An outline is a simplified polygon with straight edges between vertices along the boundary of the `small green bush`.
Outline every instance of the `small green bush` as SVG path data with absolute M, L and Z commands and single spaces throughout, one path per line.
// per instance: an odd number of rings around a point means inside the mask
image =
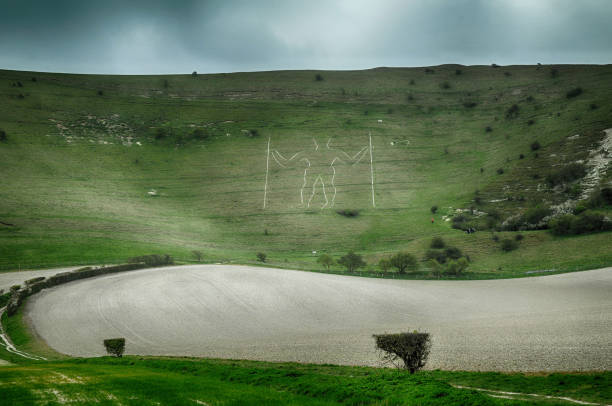
M 374 335 L 376 348 L 381 351 L 383 361 L 390 363 L 399 368 L 409 370 L 411 375 L 425 366 L 430 350 L 431 345 L 430 334 L 428 333 L 414 331 L 410 332 L 395 334 L 388 334 Z
M 7 135 L 7 133 L 3 130 L 0 129 L 0 142 L 6 142 L 8 138 Z
M 437 212 L 438 208 L 438 206 L 437 205 L 433 205 L 430 209 L 431 213 L 434 214 Z
M 519 107 L 517 104 L 513 104 L 506 112 L 506 118 L 511 119 L 518 117 L 519 113 Z
M 198 262 L 202 262 L 201 261 L 203 257 L 203 252 L 199 250 L 194 250 L 192 251 L 192 255 Z
M 438 236 L 433 238 L 430 244 L 430 247 L 434 249 L 440 249 L 444 248 L 446 244 L 442 237 L 441 237 Z
M 586 166 L 581 163 L 573 162 L 547 175 L 546 178 L 547 183 L 552 187 L 556 186 L 563 183 L 568 183 L 585 176 L 587 172 Z
M 262 252 L 258 252 L 256 255 L 258 261 L 264 263 L 266 262 L 267 256 L 266 254 Z
M 388 258 L 383 258 L 379 260 L 378 265 L 379 268 L 386 272 L 387 271 L 392 267 L 391 262 Z
M 467 101 L 463 103 L 463 106 L 467 108 L 473 108 L 477 106 L 477 103 L 472 101 Z
M 502 240 L 501 241 L 501 245 L 500 245 L 502 250 L 507 252 L 515 250 L 518 248 L 518 243 L 516 240 L 508 239 L 504 239 Z
M 467 269 L 469 265 L 466 257 L 462 257 L 456 260 L 450 260 L 446 265 L 444 272 L 445 274 L 453 276 L 459 276 L 463 274 Z
M 327 254 L 323 254 L 318 257 L 317 262 L 318 263 L 322 265 L 328 270 L 329 270 L 330 266 L 334 264 L 334 260 L 331 255 Z
M 496 171 L 496 173 L 500 175 L 504 173 L 504 169 L 500 167 L 500 169 L 499 167 Z
M 578 96 L 582 94 L 583 93 L 583 89 L 581 87 L 577 87 L 577 88 L 572 89 L 567 92 L 566 95 L 567 98 L 573 98 Z
M 117 357 L 122 357 L 125 347 L 125 338 L 114 338 L 112 339 L 105 339 L 103 342 L 104 345 L 108 354 Z
M 359 210 L 353 209 L 344 209 L 336 211 L 338 212 L 336 213 L 339 214 L 343 216 L 351 218 L 353 217 L 357 217 L 359 214 Z
M 530 147 L 532 151 L 536 151 L 540 149 L 541 148 L 541 144 L 536 140 L 530 146 Z
M 418 270 L 418 264 L 417 260 L 415 256 L 409 253 L 405 252 L 401 252 L 396 254 L 390 258 L 390 262 L 391 266 L 392 266 L 398 270 L 398 273 L 402 274 L 409 270 Z
M 322 81 L 324 80 L 322 75 L 317 73 L 315 76 L 315 81 Z
M 365 266 L 366 264 L 361 255 L 355 253 L 351 251 L 349 253 L 342 257 L 337 261 L 339 265 L 345 266 L 348 272 L 353 272 L 360 268 Z
M 551 210 L 547 207 L 537 206 L 538 207 L 531 208 L 526 211 L 522 217 L 524 222 L 530 224 L 537 224 L 543 219 L 547 216 L 551 214 Z
M 486 126 L 485 131 L 486 132 L 488 133 L 493 131 L 492 127 L 490 126 Z
M 445 81 L 446 82 L 442 82 L 440 85 L 441 88 L 447 90 L 445 89 L 450 89 L 451 86 L 449 82 Z
M 462 257 L 463 255 L 462 251 L 458 248 L 450 246 L 445 249 L 444 253 L 446 257 L 456 260 Z

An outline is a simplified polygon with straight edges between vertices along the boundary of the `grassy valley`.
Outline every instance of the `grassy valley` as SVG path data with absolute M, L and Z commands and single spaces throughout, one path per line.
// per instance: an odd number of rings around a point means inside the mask
M 256 252 L 266 252 L 269 265 L 322 271 L 316 259 L 322 252 L 337 257 L 352 249 L 363 255 L 373 272 L 379 259 L 405 249 L 423 260 L 433 236 L 439 236 L 469 256 L 472 277 L 508 277 L 534 270 L 566 271 L 607 266 L 612 263 L 608 232 L 559 237 L 543 229 L 524 231 L 525 226 L 505 227 L 509 220 L 537 207 L 550 208 L 570 200 L 577 201 L 611 182 L 606 159 L 594 183 L 584 176 L 554 185 L 547 183 L 547 175 L 580 159 L 589 171 L 612 123 L 612 68 L 608 66 L 471 66 L 446 65 L 429 68 L 381 68 L 363 71 L 288 71 L 201 75 L 140 76 L 81 75 L 0 71 L 0 128 L 7 136 L 0 144 L 0 269 L 7 270 L 77 264 L 119 263 L 130 257 L 152 253 L 169 253 L 182 262 L 194 261 L 192 250 L 202 251 L 206 262 L 256 262 Z M 515 251 L 506 252 L 500 248 L 500 240 L 516 238 L 517 233 L 523 237 Z M 330 157 L 345 157 L 334 166 L 335 199 L 331 208 Z M 300 152 L 313 163 L 304 189 L 306 161 L 282 161 Z M 458 214 L 466 216 L 459 228 L 469 225 L 478 229 L 473 235 L 452 227 Z M 609 216 L 610 206 L 604 203 L 588 210 Z M 331 153 L 315 162 L 317 149 Z M 342 209 L 356 212 L 354 217 L 337 214 Z

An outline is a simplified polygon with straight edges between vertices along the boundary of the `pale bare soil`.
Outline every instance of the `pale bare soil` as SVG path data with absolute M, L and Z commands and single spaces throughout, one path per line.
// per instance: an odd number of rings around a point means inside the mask
M 432 332 L 433 340 L 429 368 L 480 370 L 528 371 L 612 369 L 612 268 L 591 271 L 508 280 L 462 281 L 413 281 L 374 279 L 242 266 L 201 265 L 169 267 L 128 272 L 79 281 L 43 291 L 29 300 L 27 310 L 39 335 L 58 351 L 75 356 L 96 356 L 104 354 L 103 338 L 125 337 L 127 354 L 180 355 L 286 361 L 371 365 L 379 364 L 371 334 L 417 329 Z

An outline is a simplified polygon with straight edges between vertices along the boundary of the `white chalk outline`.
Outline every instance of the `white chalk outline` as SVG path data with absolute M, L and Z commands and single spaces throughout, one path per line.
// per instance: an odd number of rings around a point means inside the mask
M 264 210 L 266 208 L 267 192 L 268 181 L 269 165 L 270 145 L 270 141 L 271 137 L 268 138 L 267 149 L 266 170 L 265 180 L 264 191 L 264 197 L 263 206 Z
M 371 179 L 372 202 L 373 208 L 376 208 L 375 201 L 374 183 L 373 164 L 373 156 L 372 145 L 371 132 L 369 132 L 369 139 L 370 159 Z
M 333 195 L 331 199 L 331 205 L 327 196 L 323 176 L 319 173 L 312 184 L 312 192 L 306 206 L 310 208 L 310 204 L 316 193 L 316 184 L 320 181 L 325 200 L 325 204 L 322 205 L 321 209 L 334 206 L 337 193 L 337 188 L 335 184 L 336 169 L 334 165 L 336 161 L 345 162 L 337 155 L 330 164 L 332 170 L 331 185 L 333 189 Z M 352 162 L 351 166 L 357 165 L 366 155 L 369 150 L 370 156 L 371 182 L 372 194 L 372 204 L 375 209 L 373 162 L 373 157 L 371 135 L 371 131 L 369 134 L 369 146 L 365 146 L 355 154 L 351 156 L 343 150 L 339 150 L 339 153 L 343 154 L 348 160 Z M 299 151 L 294 154 L 288 159 L 283 156 L 278 150 L 272 150 L 272 157 L 277 164 L 284 169 L 288 167 L 280 161 L 279 158 L 286 162 L 291 161 L 305 151 Z M 308 183 L 307 176 L 312 163 L 305 157 L 299 161 L 305 161 L 307 165 L 304 170 L 303 181 L 300 191 L 300 200 L 302 207 L 304 204 L 304 190 Z M 264 199 L 263 208 L 266 209 L 268 183 L 270 148 L 271 137 L 269 136 L 267 146 L 266 171 L 264 190 Z M 312 138 L 316 152 L 318 151 L 319 145 L 314 137 Z M 325 147 L 331 150 L 330 143 L 333 138 L 329 137 Z

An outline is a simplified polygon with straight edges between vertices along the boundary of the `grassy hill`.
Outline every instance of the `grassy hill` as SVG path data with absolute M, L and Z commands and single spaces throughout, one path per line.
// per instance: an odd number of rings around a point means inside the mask
M 612 66 L 471 66 L 446 65 L 428 68 L 381 68 L 363 71 L 287 71 L 202 75 L 137 76 L 82 75 L 0 71 L 0 128 L 7 136 L 0 144 L 0 270 L 74 264 L 119 262 L 135 255 L 167 252 L 180 260 L 193 261 L 192 250 L 201 250 L 206 261 L 254 262 L 256 252 L 266 252 L 272 265 L 320 270 L 315 258 L 324 251 L 337 257 L 352 249 L 364 255 L 369 264 L 404 249 L 422 259 L 433 236 L 440 236 L 470 256 L 470 270 L 485 277 L 520 275 L 529 270 L 573 270 L 612 265 L 609 232 L 559 238 L 544 230 L 523 231 L 518 250 L 505 253 L 493 236 L 515 238 L 517 231 L 499 231 L 506 220 L 536 207 L 550 207 L 589 193 L 587 178 L 552 187 L 545 182 L 546 175 L 579 159 L 590 169 L 607 129 L 612 127 Z M 472 235 L 452 227 L 451 217 L 472 206 L 467 222 L 480 230 Z M 611 174 L 601 170 L 594 189 L 610 184 Z M 337 214 L 341 210 L 359 211 L 354 217 Z M 608 216 L 611 207 L 603 205 L 595 210 Z M 430 207 L 439 206 L 432 224 Z M 337 191 L 333 198 L 332 177 Z M 536 140 L 541 148 L 531 150 Z

